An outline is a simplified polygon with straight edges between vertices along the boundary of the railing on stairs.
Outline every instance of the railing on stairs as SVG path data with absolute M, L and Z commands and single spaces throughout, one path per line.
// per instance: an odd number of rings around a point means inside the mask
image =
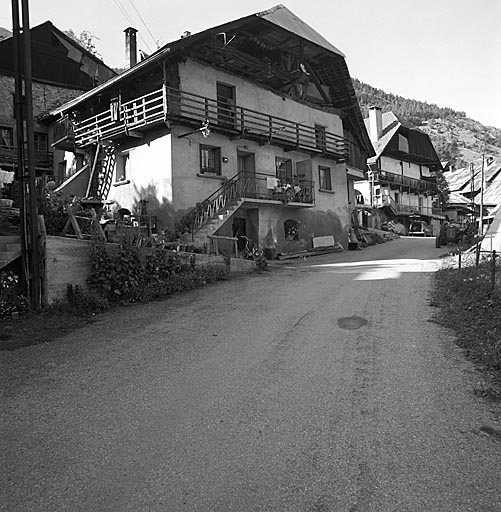
M 181 219 L 179 225 L 181 229 L 188 228 L 190 233 L 194 233 L 200 229 L 212 219 L 217 216 L 219 212 L 229 204 L 232 200 L 236 200 L 242 197 L 244 192 L 251 184 L 251 180 L 245 178 L 245 173 L 240 172 L 226 182 L 205 200 L 197 204 L 195 208 Z
M 205 200 L 197 204 L 195 208 L 182 218 L 178 225 L 178 230 L 182 232 L 189 231 L 192 235 L 202 228 L 211 220 L 217 217 L 220 212 L 232 204 L 237 204 L 240 199 L 249 199 L 279 202 L 296 207 L 309 207 L 314 206 L 314 186 L 313 182 L 298 176 L 291 177 L 286 183 L 271 175 L 251 172 L 240 172 L 226 182 Z
M 98 185 L 97 194 L 98 198 L 103 199 L 103 200 L 107 198 L 110 190 L 113 178 L 113 174 L 116 158 L 116 154 L 114 149 L 109 147 L 104 149 L 104 157 L 102 163 L 102 167 L 98 177 Z

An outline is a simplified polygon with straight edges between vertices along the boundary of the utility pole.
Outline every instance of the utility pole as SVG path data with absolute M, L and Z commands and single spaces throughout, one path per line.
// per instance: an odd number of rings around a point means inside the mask
M 483 205 L 484 183 L 484 166 L 485 154 L 485 150 L 483 150 L 482 155 L 481 173 L 480 190 L 480 225 L 479 232 L 482 237 L 483 235 Z
M 14 57 L 16 73 L 15 80 L 15 98 L 18 153 L 18 176 L 20 185 L 21 209 L 21 216 L 24 278 L 31 305 L 38 312 L 41 308 L 41 291 L 38 220 L 36 185 L 32 89 L 31 52 L 31 44 L 28 0 L 20 0 L 21 6 L 22 20 L 20 15 L 19 0 L 12 0 L 13 35 L 14 43 Z

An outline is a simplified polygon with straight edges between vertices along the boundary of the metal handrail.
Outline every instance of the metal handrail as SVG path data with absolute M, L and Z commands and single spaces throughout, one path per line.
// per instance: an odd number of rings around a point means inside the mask
M 187 228 L 191 234 L 199 230 L 231 203 L 244 199 L 255 199 L 279 201 L 285 203 L 314 205 L 314 182 L 294 177 L 286 182 L 282 182 L 270 174 L 240 172 L 227 181 L 219 188 L 204 200 L 200 202 L 188 213 L 181 220 L 178 227 L 181 231 Z M 269 180 L 275 181 L 277 185 L 271 188 Z

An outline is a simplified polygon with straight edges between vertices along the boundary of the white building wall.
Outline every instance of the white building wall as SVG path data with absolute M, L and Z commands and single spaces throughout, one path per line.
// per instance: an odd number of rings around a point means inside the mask
M 119 179 L 123 176 L 117 176 L 117 172 L 122 173 L 123 169 L 115 170 L 115 179 L 111 187 L 108 199 L 115 201 L 115 208 L 126 208 L 133 212 L 141 200 L 147 200 L 147 210 L 150 215 L 158 215 L 162 224 L 170 224 L 172 215 L 168 213 L 172 211 L 173 190 L 172 183 L 172 136 L 168 134 L 149 141 L 127 150 L 128 158 L 125 170 L 124 180 Z M 118 154 L 116 165 L 120 165 L 117 160 L 122 156 Z
M 290 99 L 286 95 L 282 96 L 254 84 L 234 75 L 189 60 L 179 65 L 180 86 L 182 91 L 196 94 L 216 100 L 216 83 L 219 82 L 234 86 L 236 90 L 236 104 L 240 106 L 287 119 L 313 127 L 315 123 L 324 126 L 328 132 L 343 136 L 342 119 L 337 115 L 314 109 Z

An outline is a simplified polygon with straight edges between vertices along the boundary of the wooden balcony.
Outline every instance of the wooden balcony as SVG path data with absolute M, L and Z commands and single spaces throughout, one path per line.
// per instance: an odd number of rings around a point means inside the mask
M 419 179 L 413 178 L 390 172 L 382 170 L 379 170 L 375 177 L 375 181 L 384 184 L 391 186 L 410 188 L 412 190 L 419 192 L 426 192 L 432 194 L 437 193 L 436 181 L 432 178 L 429 180 Z
M 401 215 L 406 216 L 414 214 L 418 214 L 426 216 L 431 216 L 437 214 L 436 209 L 431 207 L 426 206 L 412 205 L 407 205 L 395 202 L 395 200 L 390 196 L 385 195 L 381 196 L 376 196 L 374 199 L 374 206 L 380 208 L 388 207 L 395 215 Z
M 52 166 L 53 158 L 52 152 L 47 151 L 35 150 L 35 168 L 42 170 L 52 170 Z M 18 153 L 17 146 L 8 146 L 2 145 L 0 148 L 0 164 L 12 164 L 17 165 L 18 159 Z
M 73 135 L 76 146 L 82 147 L 108 140 L 118 143 L 129 137 L 141 137 L 143 132 L 163 123 L 171 121 L 197 129 L 207 124 L 208 130 L 226 134 L 234 140 L 243 139 L 256 141 L 262 144 L 271 144 L 283 147 L 287 151 L 297 150 L 319 155 L 341 162 L 348 162 L 358 154 L 352 142 L 341 136 L 305 124 L 236 105 L 230 105 L 214 99 L 166 87 L 162 88 L 120 105 L 114 103 L 105 111 L 81 121 L 59 121 L 58 134 L 59 140 L 65 140 Z M 352 164 L 359 165 L 358 161 Z

